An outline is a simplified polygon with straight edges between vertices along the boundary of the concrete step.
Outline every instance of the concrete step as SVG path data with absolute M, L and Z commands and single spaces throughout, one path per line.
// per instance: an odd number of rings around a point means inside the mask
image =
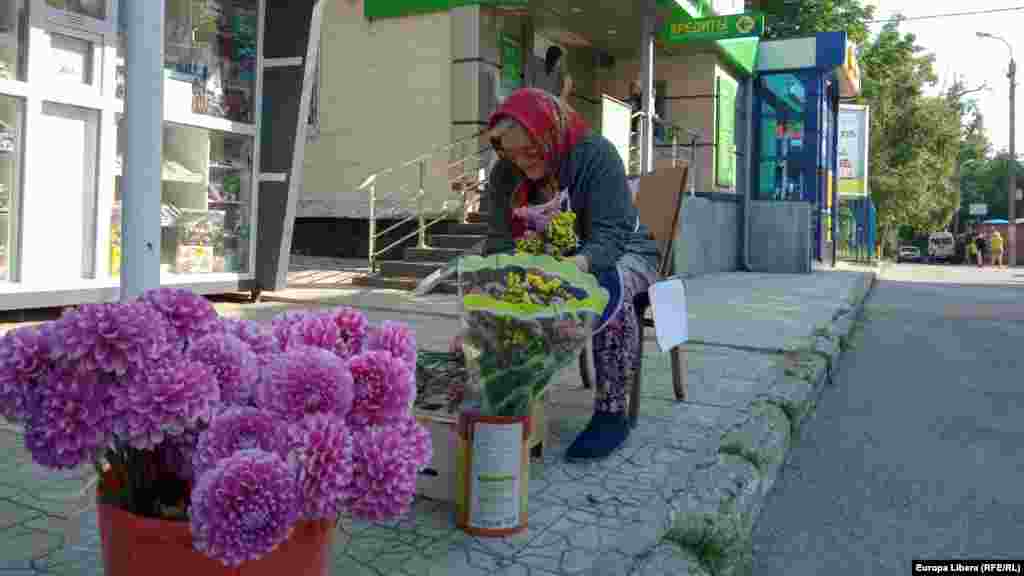
M 490 217 L 489 213 L 485 212 L 470 212 L 466 214 L 466 218 L 467 222 L 472 223 L 487 223 Z
M 380 264 L 380 274 L 384 276 L 411 278 L 424 278 L 440 268 L 444 264 L 439 262 L 388 261 L 382 261 Z
M 363 275 L 357 277 L 352 280 L 352 284 L 360 287 L 410 291 L 414 290 L 421 279 L 413 277 L 406 277 L 386 276 L 379 274 Z M 457 294 L 457 285 L 453 282 L 443 282 L 438 284 L 432 292 L 435 294 Z
M 452 248 L 466 250 L 474 249 L 478 245 L 486 240 L 486 236 L 482 235 L 442 234 L 438 234 L 429 236 L 428 244 L 434 247 L 441 248 Z
M 447 231 L 449 234 L 458 235 L 486 235 L 488 231 L 489 226 L 487 222 L 470 222 L 466 223 L 457 223 L 449 225 Z
M 412 262 L 446 263 L 459 256 L 467 253 L 467 250 L 455 248 L 439 248 L 431 247 L 425 248 L 411 247 L 404 250 L 404 260 Z

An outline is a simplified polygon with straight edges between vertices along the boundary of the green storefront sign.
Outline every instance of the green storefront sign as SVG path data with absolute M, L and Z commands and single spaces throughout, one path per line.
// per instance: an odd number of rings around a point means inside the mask
M 419 14 L 423 14 L 447 11 L 457 7 L 475 5 L 509 8 L 524 7 L 528 6 L 528 0 L 364 0 L 364 14 L 367 19 L 374 19 L 402 17 Z
M 518 41 L 512 37 L 502 34 L 501 39 L 502 59 L 501 63 L 502 67 L 501 72 L 501 85 L 502 97 L 506 97 L 514 91 L 522 86 L 522 50 Z
M 747 13 L 732 15 L 693 19 L 680 19 L 668 22 L 662 31 L 662 40 L 671 43 L 682 43 L 696 41 L 708 41 L 761 36 L 764 30 L 764 15 L 757 13 Z

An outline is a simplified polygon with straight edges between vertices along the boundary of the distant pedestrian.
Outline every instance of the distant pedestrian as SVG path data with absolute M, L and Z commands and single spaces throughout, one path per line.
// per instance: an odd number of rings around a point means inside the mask
M 997 267 L 1003 267 L 1004 244 L 1004 240 L 998 229 L 992 232 L 990 239 L 990 247 L 992 255 L 993 265 Z
M 571 75 L 565 70 L 564 55 L 563 50 L 557 46 L 551 46 L 546 50 L 543 69 L 535 72 L 533 79 L 533 87 L 539 88 L 561 98 L 568 103 L 574 89 L 574 83 Z
M 974 243 L 976 250 L 977 264 L 979 268 L 983 268 L 986 249 L 986 241 L 983 233 L 978 233 L 974 239 Z

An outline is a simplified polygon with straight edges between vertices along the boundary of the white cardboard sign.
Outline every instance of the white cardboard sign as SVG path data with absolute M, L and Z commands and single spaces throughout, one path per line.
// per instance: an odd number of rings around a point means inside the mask
M 654 322 L 657 343 L 662 352 L 666 352 L 688 341 L 688 315 L 686 302 L 685 285 L 681 277 L 673 277 L 662 280 L 651 285 L 648 290 Z

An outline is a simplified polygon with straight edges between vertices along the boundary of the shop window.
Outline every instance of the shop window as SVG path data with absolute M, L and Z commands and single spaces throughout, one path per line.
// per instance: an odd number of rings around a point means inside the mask
M 0 96 L 0 280 L 10 280 L 14 257 L 12 240 L 15 226 L 14 217 L 14 205 L 18 188 L 21 153 L 21 131 L 22 105 L 20 100 L 10 97 Z
M 182 109 L 239 122 L 254 123 L 258 19 L 258 0 L 167 0 L 165 27 L 165 75 L 167 79 L 165 98 L 172 109 Z
M 252 137 L 166 123 L 164 127 L 161 197 L 161 271 L 169 274 L 246 273 L 249 265 L 252 195 Z M 124 135 L 123 122 L 119 126 L 118 155 L 114 204 L 111 220 L 110 273 L 115 277 L 120 271 L 121 177 L 123 161 Z
M 807 106 L 807 75 L 802 73 L 779 73 L 761 76 L 757 81 L 757 89 L 761 105 L 757 111 L 758 117 L 759 143 L 758 198 L 766 200 L 808 200 L 807 194 L 815 189 L 815 151 L 814 142 L 808 142 L 805 130 L 807 115 L 814 111 Z
M 94 80 L 94 45 L 90 41 L 72 36 L 51 32 L 50 37 L 51 77 L 58 82 L 83 85 L 92 85 Z
M 52 284 L 94 278 L 96 270 L 97 161 L 99 154 L 99 110 L 43 101 L 41 114 L 33 120 L 33 136 L 39 144 L 39 153 L 32 155 L 33 187 L 21 203 L 20 280 L 33 284 Z
M 107 0 L 46 0 L 46 3 L 49 7 L 76 15 L 83 16 L 98 20 L 105 20 L 107 17 Z
M 0 80 L 25 80 L 25 71 L 27 40 L 27 27 L 26 0 L 1 0 L 0 5 Z

